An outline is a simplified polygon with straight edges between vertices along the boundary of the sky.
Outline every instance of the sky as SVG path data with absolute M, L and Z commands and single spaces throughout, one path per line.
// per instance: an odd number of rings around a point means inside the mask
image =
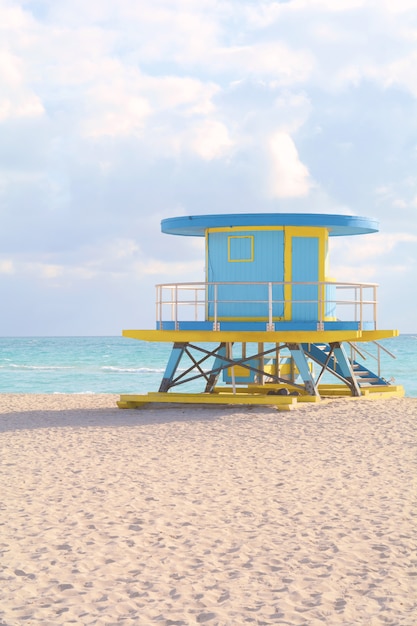
M 159 222 L 166 217 L 220 213 L 323 213 L 357 215 L 378 219 L 381 230 L 376 234 L 332 238 L 329 273 L 335 280 L 379 283 L 378 327 L 417 332 L 417 2 L 413 0 L 81 0 L 0 0 L 0 336 L 62 335 L 119 335 L 123 329 L 155 327 L 155 283 L 204 281 L 204 242 L 199 238 L 162 235 Z

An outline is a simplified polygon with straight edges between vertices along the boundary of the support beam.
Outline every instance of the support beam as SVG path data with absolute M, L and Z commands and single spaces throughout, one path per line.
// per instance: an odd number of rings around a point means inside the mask
M 226 343 L 221 343 L 217 351 L 216 357 L 205 388 L 205 393 L 212 393 L 214 388 L 217 383 L 220 374 L 226 357 Z
M 338 366 L 351 391 L 353 396 L 357 397 L 361 397 L 361 391 L 359 387 L 358 383 L 355 377 L 351 364 L 348 358 L 343 346 L 341 342 L 330 343 L 334 355 L 337 361 Z
M 186 349 L 187 343 L 174 343 L 173 348 L 166 367 L 164 375 L 159 388 L 159 392 L 167 392 L 171 385 L 172 380 L 174 377 L 182 357 Z
M 311 373 L 310 369 L 304 350 L 300 344 L 287 344 L 290 351 L 293 359 L 304 382 L 305 386 L 306 392 L 311 395 L 319 395 L 319 393 L 313 377 Z
M 306 354 L 317 363 L 323 367 L 315 383 L 318 384 L 325 370 L 341 380 L 350 390 L 352 396 L 361 396 L 361 392 L 350 362 L 348 358 L 341 342 L 332 342 L 328 344 L 303 344 L 303 348 Z

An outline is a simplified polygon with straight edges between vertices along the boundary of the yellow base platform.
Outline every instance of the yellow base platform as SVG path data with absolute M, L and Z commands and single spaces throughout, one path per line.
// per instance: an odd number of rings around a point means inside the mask
M 259 394 L 246 394 L 238 393 L 234 394 L 230 392 L 206 394 L 204 393 L 189 394 L 185 393 L 163 393 L 157 392 L 144 395 L 121 395 L 118 404 L 119 408 L 125 409 L 138 408 L 150 403 L 167 403 L 182 404 L 205 405 L 264 405 L 275 406 L 280 410 L 289 410 L 296 406 L 298 397 L 292 396 L 282 396 Z M 315 397 L 312 397 L 313 401 L 317 401 Z
M 404 390 L 402 386 L 374 386 L 361 389 L 362 397 L 352 397 L 346 385 L 327 385 L 319 386 L 319 397 L 305 394 L 295 395 L 269 395 L 268 391 L 275 390 L 277 391 L 285 385 L 271 386 L 252 386 L 236 389 L 236 393 L 229 387 L 216 387 L 214 393 L 170 393 L 152 392 L 141 395 L 122 394 L 117 404 L 120 409 L 137 409 L 149 404 L 162 403 L 204 405 L 244 405 L 271 406 L 275 407 L 280 411 L 287 411 L 296 408 L 299 403 L 311 402 L 316 403 L 331 398 L 343 397 L 353 399 L 378 399 L 392 397 L 404 397 Z
M 324 385 L 319 387 L 319 391 L 322 398 L 343 397 L 355 399 L 359 399 L 363 398 L 368 399 L 377 399 L 393 397 L 404 397 L 405 393 L 404 388 L 399 385 L 374 385 L 367 387 L 361 387 L 361 397 L 352 397 L 349 393 L 349 391 L 345 385 Z

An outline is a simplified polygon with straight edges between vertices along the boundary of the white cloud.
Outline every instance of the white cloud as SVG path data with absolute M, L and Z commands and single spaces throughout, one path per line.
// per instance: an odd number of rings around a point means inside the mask
M 0 97 L 0 122 L 12 118 L 38 117 L 44 113 L 44 109 L 39 99 L 34 94 L 16 94 L 10 98 L 4 98 Z
M 379 0 L 374 0 L 373 4 L 376 7 L 381 6 L 389 13 L 402 13 L 411 11 L 414 12 L 416 8 L 415 0 L 382 0 L 380 3 Z
M 388 254 L 394 250 L 399 245 L 405 243 L 412 243 L 417 242 L 417 235 L 406 233 L 383 233 L 379 232 L 367 237 L 366 241 L 352 240 L 349 245 L 349 247 L 354 247 L 353 257 L 356 263 L 360 263 L 365 260 L 370 258 L 375 259 Z
M 37 264 L 30 267 L 30 269 L 35 270 L 35 273 L 39 273 L 42 278 L 49 279 L 54 279 L 63 275 L 64 271 L 63 267 L 59 265 L 45 264 Z
M 336 263 L 338 262 L 332 264 L 331 271 L 331 277 L 336 283 L 347 282 L 360 283 L 375 282 L 376 278 L 378 275 L 378 266 L 370 264 L 362 265 L 361 264 L 360 269 L 356 266 L 353 267 L 352 264 Z
M 218 17 L 218 5 L 210 0 L 201 0 L 197 3 L 178 0 L 155 0 L 151 3 L 147 0 L 125 0 L 118 2 L 114 0 L 90 0 L 86 2 L 76 0 L 64 1 L 51 3 L 49 10 L 49 19 L 62 28 L 78 31 L 81 24 L 86 29 L 95 29 L 97 25 L 113 39 L 116 48 L 128 52 L 132 65 L 140 65 L 143 61 L 156 62 L 160 60 L 178 63 L 190 67 L 198 60 L 207 58 L 207 51 L 215 49 L 221 27 Z M 231 12 L 225 7 L 222 12 Z
M 12 260 L 8 259 L 3 259 L 5 260 L 0 260 L 0 274 L 13 274 L 15 270 L 14 264 Z
M 369 73 L 374 75 L 376 79 L 381 81 L 385 88 L 393 86 L 399 86 L 408 91 L 410 91 L 417 99 L 417 74 L 416 70 L 417 64 L 417 51 L 401 57 L 390 63 L 388 63 L 384 66 L 376 67 L 371 71 Z
M 175 278 L 177 282 L 179 276 L 183 277 L 187 275 L 195 273 L 195 268 L 188 263 L 183 263 L 179 262 L 175 263 L 154 259 L 147 259 L 149 260 L 144 260 L 134 266 L 134 269 L 137 279 L 141 276 L 148 276 L 150 275 L 159 277 L 158 283 L 166 279 L 165 277 Z
M 415 244 L 417 240 L 417 235 L 406 233 L 378 233 L 363 236 L 342 238 L 336 237 L 330 239 L 331 274 L 338 281 L 348 281 L 361 282 L 374 281 L 381 273 L 383 267 L 383 274 L 401 274 L 410 269 L 410 265 L 413 261 L 408 262 L 398 259 L 399 249 L 407 259 L 407 254 L 404 249 L 404 244 Z M 349 262 L 345 263 L 347 258 Z
M 217 121 L 211 120 L 205 120 L 202 124 L 198 126 L 193 130 L 190 145 L 191 149 L 204 160 L 210 160 L 221 157 L 228 153 L 233 145 L 233 141 L 230 139 L 228 131 L 225 125 Z
M 220 90 L 219 86 L 211 82 L 206 83 L 200 80 L 194 78 L 177 76 L 167 76 L 155 77 L 143 75 L 139 81 L 139 85 L 149 96 L 153 105 L 157 111 L 171 110 L 181 107 L 185 116 L 196 115 L 204 115 L 211 114 L 214 110 L 213 98 Z
M 416 59 L 416 32 L 414 26 L 417 8 L 415 0 L 336 0 L 294 0 L 283 3 L 262 2 L 246 8 L 245 13 L 248 24 L 255 30 L 267 28 L 278 30 L 280 43 L 264 43 L 260 46 L 283 46 L 282 53 L 267 55 L 268 61 L 264 64 L 257 43 L 250 46 L 254 64 L 258 61 L 258 71 L 265 71 L 270 75 L 279 70 L 273 67 L 272 58 L 287 59 L 292 71 L 287 72 L 288 84 L 313 82 L 328 90 L 339 90 L 358 85 L 365 81 L 372 81 L 386 88 L 397 86 L 417 96 Z M 297 47 L 293 46 L 283 49 L 293 37 L 302 44 Z M 305 72 L 296 66 L 304 53 Z M 249 69 L 253 67 L 249 60 Z
M 339 13 L 340 12 L 346 12 L 363 7 L 369 4 L 369 0 L 338 0 L 336 3 L 332 0 L 296 0 L 292 2 L 293 6 L 292 8 L 296 10 L 301 11 L 308 9 Z
M 265 1 L 251 4 L 245 7 L 245 14 L 249 23 L 255 27 L 264 28 L 290 17 L 297 20 L 300 23 L 302 16 L 306 16 L 308 20 L 315 16 L 321 16 L 327 13 L 341 13 L 360 8 L 369 3 L 369 0 L 290 0 L 287 2 L 275 2 Z
M 417 186 L 417 178 L 416 180 L 396 181 L 396 186 L 392 185 L 386 184 L 375 189 L 375 194 L 378 203 L 400 210 L 400 214 L 406 222 L 408 219 L 412 224 L 415 219 L 415 210 L 417 207 L 417 195 L 415 195 L 415 190 Z
M 82 131 L 85 136 L 94 138 L 106 136 L 134 135 L 141 132 L 147 119 L 151 112 L 151 108 L 148 102 L 145 98 L 138 96 L 119 93 L 104 87 L 98 87 L 89 91 L 88 97 L 90 113 L 87 117 L 81 124 Z
M 20 59 L 6 50 L 0 50 L 0 122 L 10 118 L 35 117 L 44 114 L 44 108 L 38 96 L 32 92 L 25 84 L 26 80 L 24 66 Z
M 196 272 L 195 264 L 184 261 L 177 262 L 164 260 L 147 255 L 142 251 L 136 240 L 128 238 L 110 238 L 104 242 L 97 243 L 82 247 L 63 261 L 58 252 L 54 253 L 34 252 L 30 256 L 26 253 L 15 254 L 13 258 L 0 259 L 0 275 L 15 275 L 17 279 L 22 280 L 37 281 L 41 284 L 48 285 L 53 289 L 65 288 L 80 282 L 88 282 L 92 284 L 97 280 L 110 279 L 124 280 L 130 277 L 132 285 L 138 284 L 141 277 L 158 276 L 158 281 L 178 279 L 185 276 L 195 276 Z M 201 266 L 201 276 L 196 277 L 203 279 L 203 260 Z
M 106 72 L 104 77 L 101 63 L 96 69 L 96 76 L 90 75 L 91 87 L 79 96 L 84 100 L 86 115 L 81 122 L 82 133 L 86 136 L 94 137 L 107 136 L 121 136 L 131 134 L 142 136 L 144 128 L 148 127 L 151 134 L 150 141 L 155 147 L 154 127 L 161 128 L 161 115 L 168 113 L 169 117 L 163 123 L 164 129 L 164 153 L 170 142 L 170 137 L 179 133 L 178 120 L 171 116 L 179 116 L 186 124 L 188 119 L 199 118 L 212 114 L 215 110 L 213 98 L 219 91 L 219 87 L 212 82 L 207 83 L 193 78 L 176 76 L 152 76 L 118 63 L 105 63 Z
M 21 63 L 17 57 L 6 50 L 2 50 L 0 53 L 0 74 L 1 84 L 10 87 L 20 87 L 22 80 L 22 72 Z
M 283 42 L 272 41 L 265 43 L 257 43 L 245 46 L 231 46 L 227 48 L 219 48 L 209 55 L 207 61 L 209 67 L 213 66 L 220 72 L 238 72 L 245 76 L 251 75 L 257 78 L 266 76 L 275 81 L 275 85 L 293 85 L 308 80 L 314 68 L 314 57 L 307 49 L 293 50 Z
M 105 255 L 106 258 L 110 257 L 116 259 L 127 259 L 133 257 L 140 252 L 140 248 L 136 240 L 131 239 L 127 239 L 120 238 L 110 243 L 106 250 Z
M 40 260 L 26 261 L 17 260 L 13 265 L 13 273 L 20 278 L 25 278 L 30 281 L 37 280 L 44 281 L 56 287 L 66 284 L 72 281 L 87 280 L 93 279 L 97 276 L 98 272 L 86 266 L 68 265 L 57 263 L 52 263 Z
M 311 187 L 311 182 L 308 169 L 300 160 L 297 149 L 292 139 L 288 133 L 280 131 L 271 136 L 269 142 L 270 164 L 270 192 L 273 197 L 282 198 L 306 196 L 309 192 Z
M 305 124 L 312 112 L 312 103 L 311 101 L 304 92 L 294 92 L 285 90 L 281 90 L 279 95 L 275 100 L 275 106 L 281 121 L 280 125 L 281 129 L 290 134 L 295 132 Z

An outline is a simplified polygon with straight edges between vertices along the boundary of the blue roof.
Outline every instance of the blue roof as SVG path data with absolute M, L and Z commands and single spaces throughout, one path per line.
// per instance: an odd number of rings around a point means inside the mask
M 376 219 L 355 216 L 322 214 L 270 213 L 252 213 L 248 214 L 220 214 L 176 217 L 162 220 L 161 229 L 163 233 L 188 236 L 205 236 L 205 231 L 210 228 L 227 228 L 270 226 L 318 227 L 327 228 L 330 236 L 355 235 L 377 232 L 379 225 Z

